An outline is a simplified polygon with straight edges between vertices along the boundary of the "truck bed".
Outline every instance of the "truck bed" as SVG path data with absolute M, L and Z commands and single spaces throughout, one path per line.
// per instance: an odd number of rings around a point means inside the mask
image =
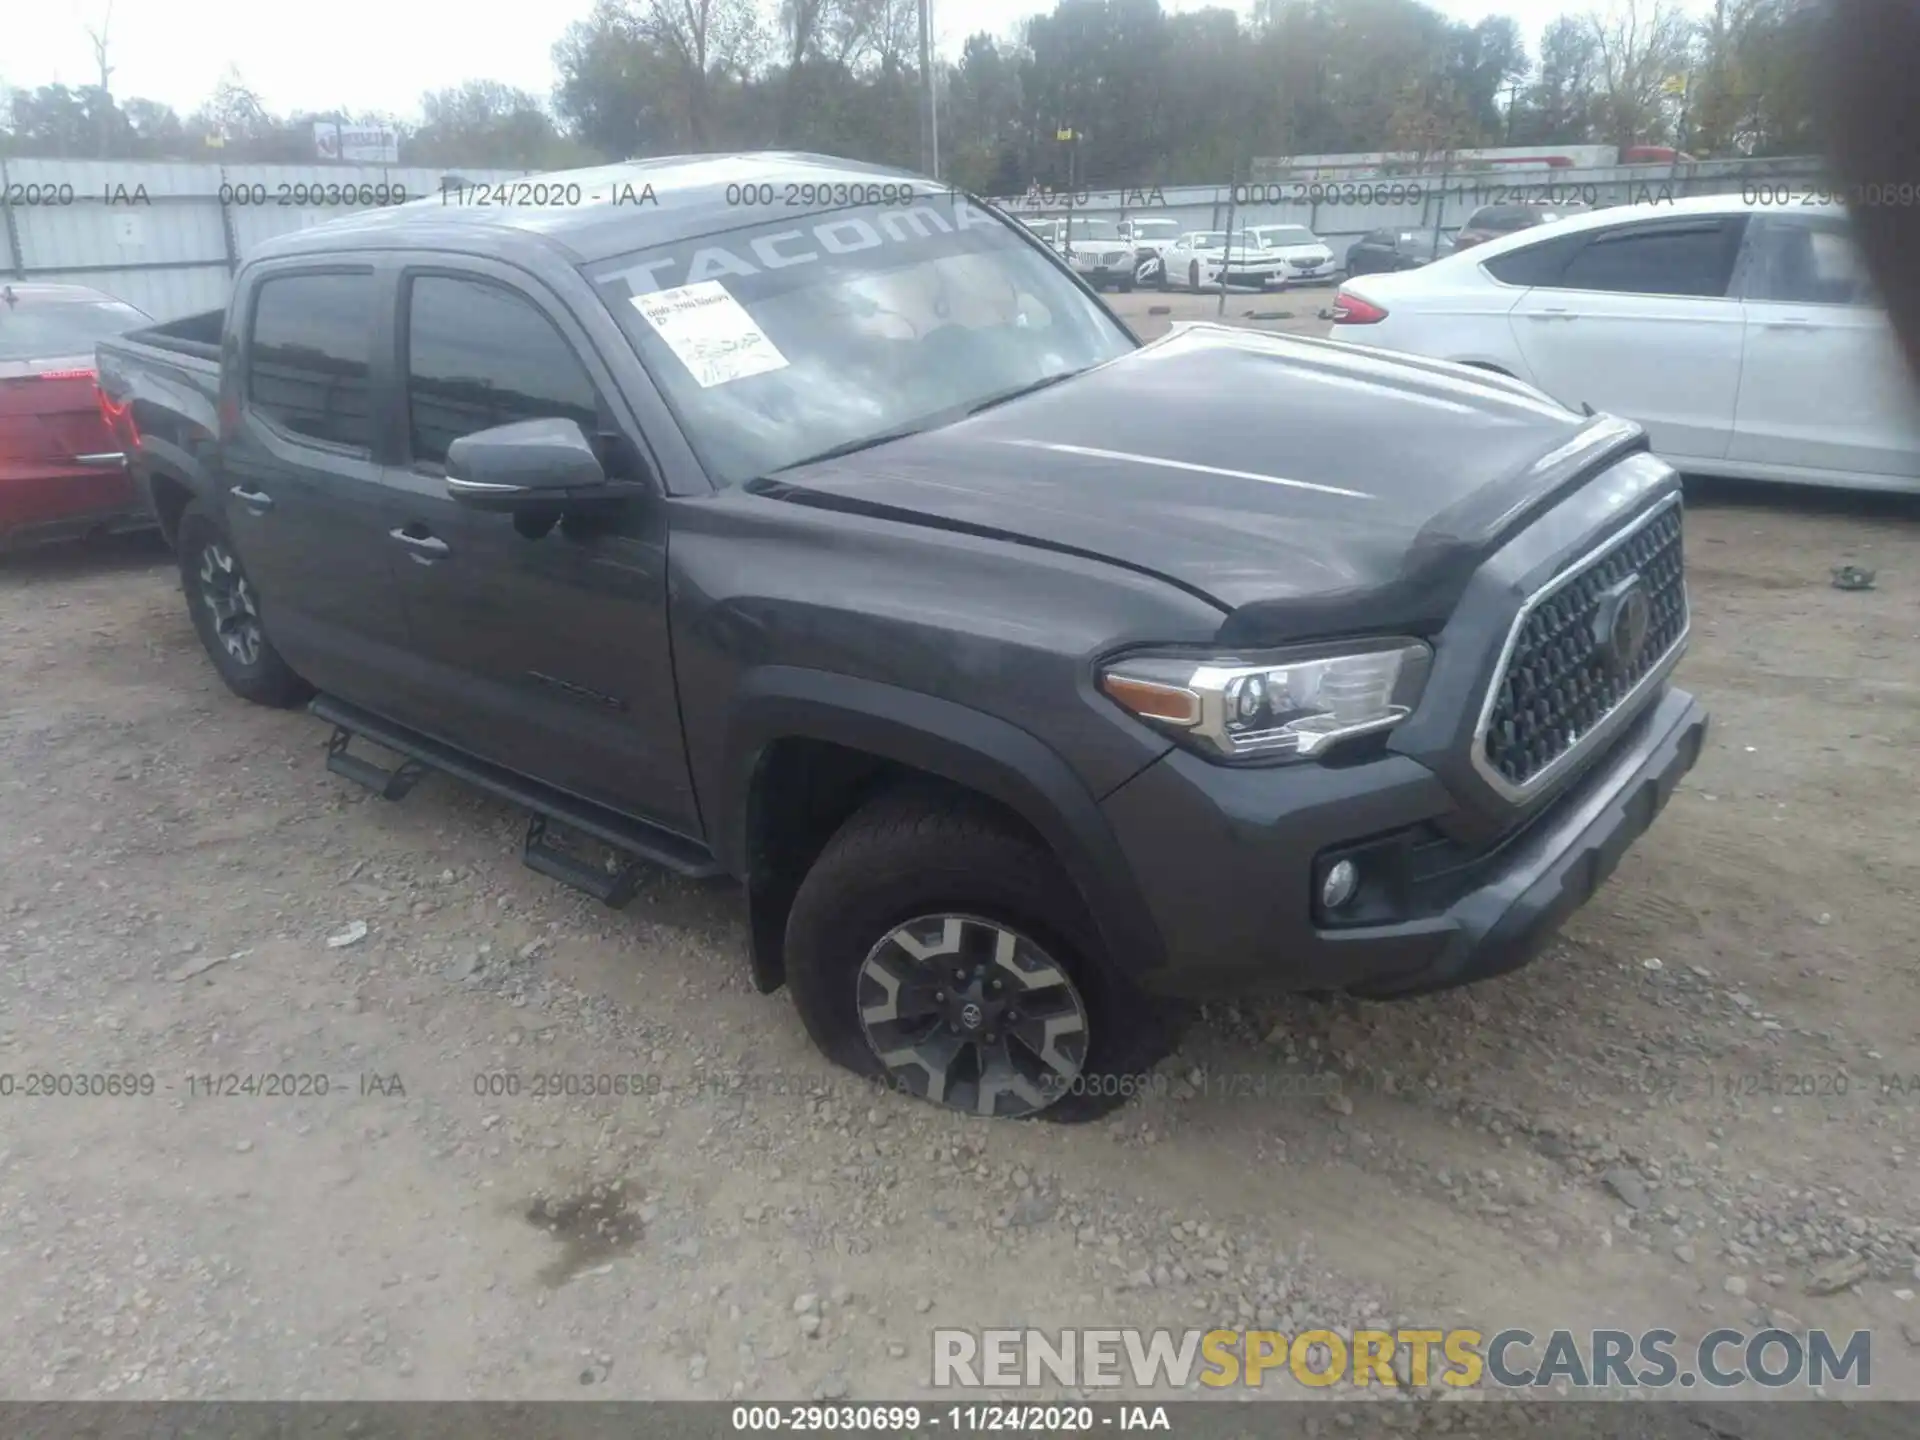
M 158 350 L 170 351 L 218 361 L 224 325 L 224 307 L 123 333 L 120 338 Z
M 215 311 L 134 330 L 100 341 L 96 349 L 97 384 L 111 406 L 130 418 L 131 434 L 122 434 L 134 478 L 166 525 L 167 507 L 156 503 L 156 484 L 169 481 L 193 494 L 205 496 L 209 479 L 202 467 L 218 431 L 217 412 L 220 383 L 220 345 L 224 311 Z

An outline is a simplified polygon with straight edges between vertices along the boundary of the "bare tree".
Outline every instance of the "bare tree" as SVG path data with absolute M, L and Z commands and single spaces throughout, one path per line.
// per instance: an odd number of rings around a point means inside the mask
M 110 79 L 113 69 L 108 60 L 112 0 L 108 0 L 100 29 L 85 27 L 93 49 L 98 73 L 99 106 L 98 125 L 99 158 L 108 158 L 112 155 L 113 133 L 113 105 L 111 96 Z
M 633 19 L 639 35 L 665 53 L 681 74 L 685 88 L 685 109 L 689 135 L 695 147 L 705 147 L 709 138 L 709 82 L 716 71 L 731 68 L 742 56 L 753 36 L 756 16 L 750 0 L 646 0 Z
M 1623 149 L 1652 139 L 1665 138 L 1669 132 L 1667 81 L 1687 71 L 1695 26 L 1679 8 L 1665 0 L 1626 0 L 1610 14 L 1591 13 L 1585 21 L 1599 59 L 1598 91 L 1604 141 Z

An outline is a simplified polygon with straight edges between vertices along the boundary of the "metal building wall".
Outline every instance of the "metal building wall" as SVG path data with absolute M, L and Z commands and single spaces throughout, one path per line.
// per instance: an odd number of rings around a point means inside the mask
M 389 200 L 400 185 L 410 200 L 438 193 L 443 172 L 427 168 L 337 165 L 287 166 L 15 159 L 0 161 L 0 278 L 77 283 L 105 291 L 163 320 L 222 306 L 238 263 L 262 241 L 361 209 L 384 188 Z M 462 178 L 476 182 L 510 179 L 527 172 L 516 170 L 460 171 Z

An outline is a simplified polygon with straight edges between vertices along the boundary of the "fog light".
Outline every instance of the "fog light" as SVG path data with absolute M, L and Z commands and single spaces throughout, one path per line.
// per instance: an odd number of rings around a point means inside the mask
M 1328 911 L 1336 910 L 1345 905 L 1353 896 L 1357 888 L 1358 880 L 1357 867 L 1350 860 L 1341 860 L 1329 868 L 1322 882 L 1321 899 L 1323 907 Z

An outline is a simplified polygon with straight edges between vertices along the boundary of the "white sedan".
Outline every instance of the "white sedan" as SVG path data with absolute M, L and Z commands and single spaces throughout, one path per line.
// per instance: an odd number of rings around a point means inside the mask
M 1332 281 L 1339 269 L 1330 247 L 1305 226 L 1283 224 L 1250 227 L 1249 232 L 1267 249 L 1277 254 L 1285 263 L 1289 282 Z
M 1250 231 L 1236 231 L 1230 239 L 1225 231 L 1202 231 L 1186 233 L 1165 250 L 1161 285 L 1183 284 L 1198 291 L 1220 283 L 1224 273 L 1226 286 L 1265 289 L 1285 289 L 1287 277 L 1287 264 L 1279 254 L 1267 250 Z
M 1493 240 L 1413 270 L 1350 279 L 1334 300 L 1332 339 L 1464 363 L 1513 375 L 1569 407 L 1616 413 L 1644 425 L 1655 450 L 1682 472 L 1874 489 L 1920 490 L 1920 392 L 1851 240 L 1845 208 L 1772 195 L 1750 204 L 1737 194 L 1597 210 Z

